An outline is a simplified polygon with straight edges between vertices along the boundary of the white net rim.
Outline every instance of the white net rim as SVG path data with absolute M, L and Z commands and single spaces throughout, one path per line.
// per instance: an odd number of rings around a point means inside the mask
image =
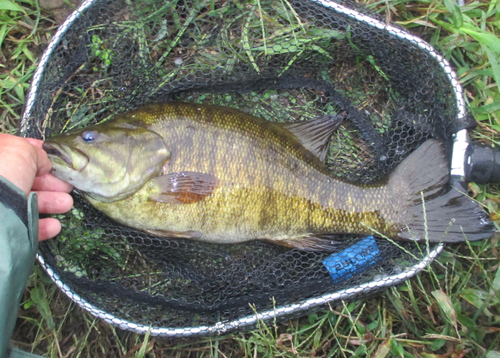
M 231 321 L 219 322 L 211 326 L 183 327 L 179 328 L 159 327 L 144 325 L 122 319 L 102 310 L 86 301 L 61 280 L 59 276 L 45 260 L 41 254 L 36 255 L 38 262 L 58 287 L 76 304 L 93 315 L 105 321 L 122 329 L 142 334 L 149 332 L 152 336 L 177 337 L 224 334 L 237 329 L 253 326 L 260 320 L 267 320 L 306 311 L 330 303 L 346 299 L 351 299 L 361 294 L 365 295 L 378 290 L 398 284 L 414 276 L 427 267 L 444 250 L 444 244 L 439 244 L 429 249 L 428 253 L 416 264 L 397 274 L 381 277 L 375 280 L 345 289 L 304 300 L 298 303 L 275 308 Z M 384 30 L 404 41 L 410 41 L 436 60 L 448 77 L 455 96 L 457 109 L 457 121 L 466 116 L 466 109 L 463 97 L 463 91 L 449 62 L 436 51 L 427 42 L 404 30 L 378 20 L 329 0 L 311 0 L 336 12 L 344 14 L 373 27 Z M 96 3 L 101 0 L 86 0 L 76 11 L 72 13 L 60 27 L 42 56 L 33 77 L 32 83 L 27 98 L 24 112 L 20 124 L 20 135 L 26 135 L 29 121 L 37 95 L 38 88 L 43 78 L 43 73 L 55 49 L 76 20 Z M 463 129 L 455 136 L 451 174 L 455 176 L 463 176 L 463 169 L 453 163 L 463 163 L 465 153 L 463 149 L 468 143 L 467 132 Z

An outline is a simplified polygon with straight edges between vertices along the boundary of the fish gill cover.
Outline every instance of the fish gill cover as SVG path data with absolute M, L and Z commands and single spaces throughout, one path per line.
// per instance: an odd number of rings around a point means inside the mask
M 24 135 L 43 139 L 73 129 L 104 122 L 116 115 L 149 103 L 173 100 L 233 107 L 270 121 L 285 122 L 309 120 L 328 115 L 343 115 L 347 120 L 331 139 L 326 162 L 333 175 L 358 183 L 374 183 L 385 175 L 430 137 L 444 141 L 449 156 L 451 152 L 450 134 L 470 125 L 458 108 L 456 94 L 444 65 L 412 39 L 404 40 L 391 32 L 358 20 L 349 13 L 333 9 L 339 3 L 300 0 L 186 1 L 179 0 L 97 1 L 85 2 L 82 13 L 60 29 L 63 34 L 51 47 L 28 104 L 22 128 Z M 258 241 L 232 245 L 218 245 L 153 236 L 119 225 L 92 208 L 79 194 L 75 193 L 75 208 L 62 218 L 63 229 L 59 237 L 41 244 L 42 258 L 68 288 L 94 307 L 126 321 L 145 326 L 180 328 L 210 326 L 280 307 L 284 307 L 401 272 L 419 262 L 433 247 L 411 243 L 397 243 L 382 238 L 344 237 L 334 252 L 305 252 Z M 343 9 L 351 9 L 384 23 L 383 19 L 350 1 L 342 1 Z M 406 33 L 394 26 L 395 32 Z M 335 268 L 324 264 L 334 262 Z

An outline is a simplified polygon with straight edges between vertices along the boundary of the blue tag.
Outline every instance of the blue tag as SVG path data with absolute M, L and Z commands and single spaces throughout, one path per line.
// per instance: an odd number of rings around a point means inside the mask
M 373 265 L 378 261 L 380 252 L 377 245 L 376 241 L 373 236 L 369 236 L 362 240 L 342 251 L 334 254 L 321 261 L 330 274 L 333 282 L 336 282 L 347 279 L 358 273 L 363 271 Z

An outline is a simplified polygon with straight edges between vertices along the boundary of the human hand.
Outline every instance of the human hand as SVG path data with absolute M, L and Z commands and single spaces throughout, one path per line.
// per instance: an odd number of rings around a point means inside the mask
M 41 149 L 43 142 L 39 140 L 28 138 L 24 138 L 0 133 L 0 175 L 8 180 L 19 188 L 27 195 L 32 191 L 36 191 L 38 198 L 39 213 L 55 214 L 64 213 L 71 209 L 73 202 L 72 197 L 68 194 L 73 188 L 72 186 L 51 175 L 50 172 L 52 166 L 45 152 Z M 56 236 L 61 231 L 61 224 L 56 218 L 44 218 L 39 220 L 39 240 L 42 241 Z

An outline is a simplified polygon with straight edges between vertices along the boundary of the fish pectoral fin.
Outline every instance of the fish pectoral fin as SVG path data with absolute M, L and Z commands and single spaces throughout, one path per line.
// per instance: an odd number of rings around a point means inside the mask
M 176 231 L 160 230 L 145 230 L 147 233 L 159 236 L 171 238 L 176 238 L 193 239 L 197 239 L 201 238 L 202 234 L 201 232 L 195 231 L 188 231 L 180 232 Z
M 213 193 L 213 191 L 219 187 L 220 182 L 218 178 L 210 174 L 186 171 L 186 172 L 169 173 L 152 179 L 153 184 L 158 186 L 161 191 L 148 199 L 151 200 L 165 203 L 182 204 L 186 204 L 198 202 L 204 199 Z
M 325 161 L 328 149 L 328 144 L 333 132 L 337 130 L 346 117 L 342 115 L 329 115 L 305 121 L 276 124 L 294 134 L 302 145 L 323 162 Z
M 326 234 L 303 234 L 303 235 L 269 238 L 264 239 L 266 240 L 279 245 L 300 250 L 307 251 L 320 251 L 331 252 L 336 251 L 339 243 L 339 241 L 335 240 L 335 236 L 330 235 Z

